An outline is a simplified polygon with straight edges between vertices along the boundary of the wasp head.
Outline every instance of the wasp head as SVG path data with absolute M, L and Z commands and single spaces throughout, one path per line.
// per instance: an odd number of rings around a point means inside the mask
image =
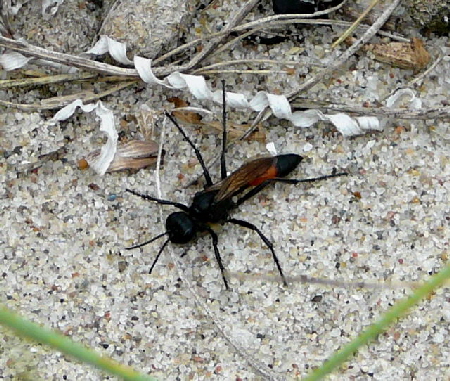
M 184 212 L 175 212 L 170 214 L 166 220 L 166 231 L 169 237 L 169 240 L 173 243 L 186 243 L 192 240 L 196 235 L 197 230 L 196 225 L 192 218 L 188 214 Z

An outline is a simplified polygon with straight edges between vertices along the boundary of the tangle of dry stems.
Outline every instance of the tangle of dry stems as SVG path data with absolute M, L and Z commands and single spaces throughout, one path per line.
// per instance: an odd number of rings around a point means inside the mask
M 159 77 L 164 77 L 176 71 L 189 74 L 214 73 L 218 74 L 231 71 L 217 68 L 225 66 L 245 63 L 245 61 L 232 61 L 208 65 L 200 65 L 223 50 L 229 49 L 240 40 L 259 31 L 294 23 L 330 25 L 349 25 L 341 21 L 331 20 L 310 19 L 335 11 L 341 7 L 345 2 L 333 8 L 310 15 L 275 15 L 247 23 L 240 24 L 258 2 L 258 0 L 249 0 L 235 14 L 225 28 L 221 31 L 183 45 L 153 61 L 153 73 Z M 57 97 L 40 101 L 34 104 L 21 104 L 0 100 L 0 104 L 29 111 L 61 108 L 79 97 L 85 102 L 97 100 L 140 82 L 136 69 L 130 68 L 124 68 L 97 61 L 84 57 L 47 50 L 22 41 L 17 41 L 11 37 L 10 28 L 5 15 L 6 10 L 2 8 L 3 18 L 3 25 L 0 38 L 0 47 L 14 51 L 30 57 L 53 62 L 70 67 L 74 67 L 103 75 L 95 77 L 95 74 L 57 75 L 37 78 L 0 82 L 0 88 L 8 88 L 21 86 L 38 85 L 68 81 L 76 81 L 94 79 L 98 82 L 114 82 L 119 81 L 126 82 L 111 87 L 104 91 L 86 91 L 63 97 Z M 400 1 L 395 0 L 372 27 L 359 26 L 360 30 L 366 30 L 362 37 L 336 59 L 330 56 L 331 65 L 306 81 L 298 88 L 286 95 L 291 101 L 325 78 L 345 63 L 347 59 L 359 49 L 360 45 L 368 41 L 381 27 Z M 425 109 L 414 112 L 398 109 L 389 111 L 388 114 L 400 118 L 410 119 L 414 117 L 423 118 L 432 118 L 436 116 L 447 116 L 446 107 L 438 109 Z M 185 64 L 160 66 L 167 59 L 181 53 L 191 47 L 202 43 L 205 44 L 204 48 Z M 355 112 L 361 114 L 369 113 L 386 115 L 384 108 L 362 109 L 357 106 L 331 105 L 326 106 L 330 110 L 338 110 L 342 112 Z M 250 129 L 243 135 L 242 139 L 247 138 L 253 131 L 258 123 L 271 115 L 270 110 L 263 110 L 254 120 Z M 275 70 L 249 71 L 256 74 L 269 74 Z M 240 35 L 226 42 L 231 33 L 241 32 Z M 269 63 L 280 66 L 287 63 L 281 60 Z

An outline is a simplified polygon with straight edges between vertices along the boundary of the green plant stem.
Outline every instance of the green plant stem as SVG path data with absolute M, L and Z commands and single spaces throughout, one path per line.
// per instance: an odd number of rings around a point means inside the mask
M 444 284 L 450 277 L 450 264 L 440 272 L 430 277 L 428 281 L 419 287 L 408 297 L 398 302 L 387 311 L 378 321 L 371 325 L 362 333 L 347 345 L 333 354 L 331 358 L 305 378 L 304 381 L 310 381 L 319 380 L 340 366 L 362 346 L 367 344 L 385 330 L 398 319 L 404 317 L 409 310 L 430 294 L 436 289 Z
M 85 363 L 90 364 L 111 374 L 122 378 L 128 381 L 157 381 L 152 377 L 138 373 L 129 367 L 118 363 L 107 357 L 101 356 L 92 350 L 84 346 L 74 342 L 67 337 L 23 318 L 17 314 L 2 306 L 0 309 L 0 324 L 9 328 L 19 335 L 36 341 L 49 346 L 75 358 Z

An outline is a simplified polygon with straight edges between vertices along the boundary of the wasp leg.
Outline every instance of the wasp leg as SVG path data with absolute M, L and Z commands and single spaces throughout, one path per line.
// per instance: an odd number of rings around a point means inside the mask
M 189 213 L 189 209 L 186 205 L 179 203 L 166 200 L 164 200 L 151 196 L 142 194 L 135 191 L 134 190 L 126 189 L 126 191 L 142 198 L 149 201 L 153 201 L 164 205 L 170 205 L 178 208 L 187 213 Z
M 186 134 L 185 132 L 172 116 L 168 113 L 166 111 L 166 115 L 172 122 L 177 128 L 183 136 L 184 139 L 190 144 L 193 149 L 198 160 L 202 167 L 204 176 L 208 187 L 212 185 L 213 185 L 213 183 L 211 179 L 211 177 L 200 152 L 198 149 Z
M 273 182 L 279 182 L 291 184 L 295 184 L 307 182 L 314 182 L 322 180 L 341 176 L 345 176 L 349 174 L 345 172 L 337 173 L 334 169 L 331 175 L 326 175 L 314 178 L 306 179 L 298 179 L 278 178 L 274 178 L 266 181 Z
M 167 234 L 169 233 L 165 232 L 164 233 L 157 235 L 159 236 L 154 237 L 151 239 L 145 242 L 131 246 L 132 247 L 127 247 L 124 249 L 128 250 L 131 250 L 137 248 L 139 248 L 145 246 L 162 237 Z
M 269 240 L 256 226 L 251 223 L 247 221 L 232 218 L 227 220 L 226 221 L 254 231 L 258 234 L 263 241 L 270 250 L 279 272 L 283 282 L 284 286 L 288 286 L 288 285 L 277 256 L 274 250 L 273 245 Z
M 225 271 L 220 254 L 218 248 L 218 237 L 216 233 L 210 228 L 206 226 L 205 225 L 205 230 L 209 233 L 212 239 L 213 246 L 216 259 L 218 263 L 221 273 L 226 289 L 227 290 L 229 290 L 229 287 L 228 282 L 225 275 Z
M 170 240 L 169 239 L 165 241 L 163 245 L 160 249 L 157 255 L 150 268 L 149 273 L 150 275 L 152 272 L 152 271 L 158 260 L 165 247 L 166 247 Z
M 314 178 L 304 179 L 296 179 L 280 178 L 276 178 L 268 179 L 251 190 L 242 197 L 236 201 L 236 207 L 240 205 L 258 193 L 267 186 L 273 183 L 277 182 L 290 184 L 294 184 L 310 182 L 314 182 L 330 178 L 349 175 L 345 172 L 339 173 L 334 173 L 337 171 L 333 170 L 333 173 L 329 175 L 326 175 Z

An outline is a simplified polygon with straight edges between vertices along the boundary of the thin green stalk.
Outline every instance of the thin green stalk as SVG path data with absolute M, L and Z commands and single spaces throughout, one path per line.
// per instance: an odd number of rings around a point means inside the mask
M 128 381 L 157 381 L 152 377 L 138 373 L 129 367 L 118 363 L 107 357 L 102 356 L 80 344 L 74 342 L 67 337 L 56 332 L 25 319 L 2 306 L 0 309 L 0 324 L 9 328 L 19 335 L 36 341 L 56 349 L 81 361 L 92 365 L 111 374 L 122 378 Z
M 398 302 L 385 313 L 378 321 L 371 325 L 362 333 L 347 345 L 333 354 L 331 358 L 324 363 L 321 367 L 315 370 L 308 376 L 303 381 L 312 381 L 319 380 L 340 366 L 362 346 L 367 344 L 385 330 L 398 319 L 404 317 L 409 310 L 429 295 L 436 289 L 441 286 L 450 279 L 450 264 L 440 272 L 430 277 L 430 279 L 421 286 L 416 289 L 409 297 Z

